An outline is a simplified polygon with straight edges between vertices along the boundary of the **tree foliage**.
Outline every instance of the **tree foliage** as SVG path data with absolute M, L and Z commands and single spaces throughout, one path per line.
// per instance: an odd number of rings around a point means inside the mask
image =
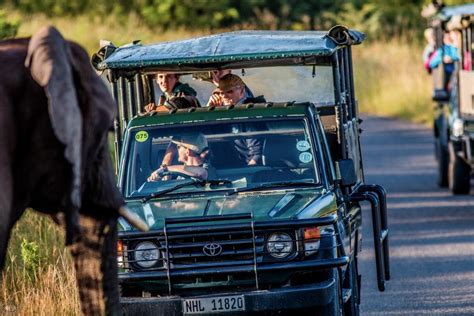
M 6 15 L 4 11 L 0 10 L 0 39 L 4 39 L 11 38 L 15 37 L 19 27 L 19 23 L 17 22 L 11 22 L 6 19 Z
M 137 15 L 147 26 L 161 30 L 182 28 L 193 29 L 250 28 L 277 29 L 326 29 L 335 24 L 344 24 L 361 30 L 376 38 L 381 38 L 411 34 L 419 35 L 426 22 L 420 16 L 421 7 L 431 2 L 430 0 L 74 0 L 0 0 L 0 4 L 13 7 L 25 13 L 41 13 L 51 16 L 71 16 L 84 14 L 97 16 L 114 15 L 118 18 L 132 14 Z M 453 5 L 471 2 L 471 0 L 445 0 L 446 5 Z M 9 28 L 2 26 L 1 30 Z

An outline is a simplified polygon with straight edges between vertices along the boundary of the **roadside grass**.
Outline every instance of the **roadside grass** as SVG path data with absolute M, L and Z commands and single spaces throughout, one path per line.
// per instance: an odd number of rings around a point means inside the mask
M 71 256 L 64 246 L 64 234 L 61 228 L 55 224 L 49 217 L 35 213 L 28 209 L 13 230 L 6 259 L 6 264 L 0 284 L 0 315 L 78 315 L 80 311 L 79 299 L 75 284 L 75 273 Z
M 25 315 L 76 315 L 80 313 L 79 300 L 75 284 L 74 268 L 69 253 L 64 247 L 64 235 L 62 229 L 53 223 L 48 217 L 27 211 L 14 229 L 10 242 L 6 265 L 0 285 L 0 314 Z M 424 70 L 420 59 L 422 48 L 418 45 L 395 40 L 384 42 L 372 42 L 368 39 L 364 44 L 353 48 L 356 90 L 361 112 L 384 116 L 392 116 L 423 123 L 430 123 L 433 115 L 433 108 L 430 100 L 431 86 L 430 78 Z M 147 28 L 134 16 L 119 20 L 115 20 L 111 17 L 48 18 L 42 15 L 28 16 L 20 16 L 16 11 L 9 11 L 9 18 L 22 20 L 18 36 L 29 36 L 42 25 L 51 24 L 57 26 L 66 38 L 72 39 L 85 46 L 90 55 L 98 49 L 99 39 L 109 39 L 117 45 L 122 45 L 136 39 L 141 39 L 143 43 L 189 38 L 208 33 L 204 31 L 173 31 L 161 32 Z
M 418 44 L 410 44 L 397 39 L 386 42 L 368 42 L 353 48 L 356 89 L 356 96 L 359 101 L 360 112 L 383 116 L 398 117 L 407 120 L 430 125 L 433 117 L 433 105 L 431 101 L 431 78 L 424 69 L 421 59 L 422 47 Z

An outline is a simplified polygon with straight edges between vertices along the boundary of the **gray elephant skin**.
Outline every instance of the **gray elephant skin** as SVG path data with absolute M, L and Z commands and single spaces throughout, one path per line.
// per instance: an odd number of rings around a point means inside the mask
M 117 276 L 116 247 L 118 209 L 125 203 L 115 185 L 115 177 L 108 151 L 107 134 L 113 123 L 116 107 L 105 85 L 92 69 L 87 53 L 77 44 L 65 40 L 54 27 L 45 27 L 29 39 L 13 39 L 0 42 L 0 243 L 0 268 L 4 267 L 6 251 L 11 229 L 27 207 L 40 212 L 53 215 L 63 214 L 66 240 L 73 256 L 80 296 L 82 312 L 87 315 L 120 314 Z

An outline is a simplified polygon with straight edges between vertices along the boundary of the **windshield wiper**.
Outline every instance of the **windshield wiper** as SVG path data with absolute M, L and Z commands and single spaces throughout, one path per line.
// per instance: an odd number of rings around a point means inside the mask
M 193 186 L 218 185 L 223 185 L 232 184 L 232 182 L 228 180 L 223 179 L 211 180 L 205 180 L 197 179 L 193 178 L 186 182 L 178 184 L 170 188 L 160 191 L 151 194 L 145 197 L 140 202 L 145 203 L 151 199 L 159 197 L 184 187 L 191 186 L 195 185 Z
M 242 188 L 238 188 L 228 193 L 227 196 L 229 196 L 237 193 L 249 191 L 255 191 L 273 188 L 285 187 L 288 186 L 292 187 L 297 186 L 299 187 L 304 186 L 319 186 L 319 184 L 311 182 L 286 181 L 282 181 L 284 182 L 278 182 L 266 183 L 249 187 Z

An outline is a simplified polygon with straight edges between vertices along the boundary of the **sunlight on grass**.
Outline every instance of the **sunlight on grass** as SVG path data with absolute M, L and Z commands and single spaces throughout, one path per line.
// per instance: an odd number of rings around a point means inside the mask
M 78 315 L 80 311 L 79 298 L 76 288 L 75 273 L 72 260 L 68 251 L 64 246 L 64 235 L 62 229 L 52 222 L 50 218 L 28 210 L 14 228 L 9 246 L 6 263 L 0 286 L 0 314 L 4 316 L 4 312 L 10 312 L 14 315 Z
M 162 31 L 150 29 L 143 24 L 138 17 L 134 15 L 130 15 L 126 18 L 116 19 L 112 17 L 95 17 L 81 16 L 68 18 L 60 17 L 47 17 L 44 15 L 36 14 L 32 16 L 22 16 L 22 22 L 17 36 L 30 36 L 41 27 L 47 25 L 54 25 L 60 30 L 65 38 L 73 40 L 84 46 L 90 54 L 97 51 L 99 47 L 99 40 L 104 39 L 112 41 L 117 46 L 126 44 L 136 40 L 140 40 L 144 43 L 150 43 L 190 38 L 196 36 L 207 34 L 205 31 Z M 11 12 L 9 16 L 12 20 L 21 18 L 18 12 Z
M 421 61 L 422 48 L 416 45 L 410 45 L 400 41 L 394 40 L 390 42 L 368 42 L 353 49 L 356 86 L 356 94 L 359 101 L 361 112 L 386 116 L 393 116 L 421 123 L 430 123 L 433 116 L 433 105 L 431 101 L 431 78 L 426 72 Z

